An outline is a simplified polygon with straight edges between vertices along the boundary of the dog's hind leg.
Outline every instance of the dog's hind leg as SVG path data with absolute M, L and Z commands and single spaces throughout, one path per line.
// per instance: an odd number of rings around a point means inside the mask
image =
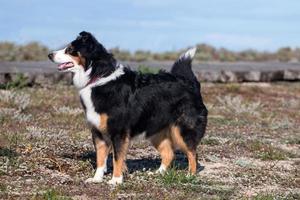
M 114 136 L 112 137 L 113 153 L 113 176 L 111 180 L 108 183 L 113 185 L 122 183 L 123 181 L 123 174 L 124 168 L 127 166 L 125 165 L 127 150 L 128 152 L 129 142 L 129 134 L 125 133 L 126 134 L 113 134 Z
M 187 141 L 187 139 L 182 137 L 183 136 L 181 130 L 178 126 L 172 126 L 171 129 L 171 135 L 172 141 L 174 145 L 185 153 L 188 159 L 189 168 L 189 172 L 192 174 L 195 174 L 197 169 L 197 157 L 196 152 L 197 144 L 196 137 L 191 141 Z M 191 133 L 183 133 L 186 134 L 194 134 L 190 132 Z
M 96 152 L 96 171 L 94 177 L 92 178 L 87 179 L 86 182 L 94 182 L 94 183 L 98 182 L 102 182 L 104 174 L 107 170 L 107 158 L 110 152 L 111 146 L 110 142 L 104 139 L 103 135 L 95 128 L 92 128 L 92 133 L 93 141 Z
M 151 141 L 154 146 L 158 151 L 160 153 L 161 159 L 161 164 L 159 168 L 156 172 L 159 173 L 164 173 L 167 169 L 173 160 L 174 156 L 174 152 L 172 147 L 172 143 L 169 137 L 169 129 L 165 129 L 161 131 L 154 136 L 152 136 Z

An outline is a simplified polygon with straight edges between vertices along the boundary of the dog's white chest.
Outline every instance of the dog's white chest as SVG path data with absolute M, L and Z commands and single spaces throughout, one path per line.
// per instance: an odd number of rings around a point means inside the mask
M 85 87 L 84 89 L 80 90 L 80 96 L 84 105 L 86 109 L 86 117 L 88 122 L 92 124 L 92 125 L 96 127 L 100 127 L 100 116 L 95 110 L 95 108 L 91 98 L 91 93 L 92 91 L 90 87 Z

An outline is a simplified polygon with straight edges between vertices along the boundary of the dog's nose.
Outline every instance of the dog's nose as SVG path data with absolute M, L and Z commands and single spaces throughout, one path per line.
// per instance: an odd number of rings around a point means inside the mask
M 53 61 L 54 54 L 53 53 L 49 53 L 51 54 L 48 54 L 48 58 L 52 61 Z

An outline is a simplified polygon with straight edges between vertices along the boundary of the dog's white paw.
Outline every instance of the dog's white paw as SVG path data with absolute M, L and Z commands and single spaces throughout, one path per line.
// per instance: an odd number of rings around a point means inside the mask
M 101 167 L 97 168 L 95 174 L 93 178 L 89 178 L 84 182 L 89 183 L 99 183 L 103 181 L 103 177 L 106 169 L 106 165 L 105 167 Z
M 156 173 L 159 174 L 164 174 L 166 171 L 166 166 L 162 164 L 161 165 L 157 171 L 156 169 Z
M 101 183 L 103 180 L 103 178 L 98 178 L 92 177 L 94 178 L 89 178 L 85 180 L 85 183 Z
M 112 177 L 112 179 L 108 181 L 108 184 L 113 185 L 122 184 L 123 182 L 123 176 L 119 176 L 121 177 Z

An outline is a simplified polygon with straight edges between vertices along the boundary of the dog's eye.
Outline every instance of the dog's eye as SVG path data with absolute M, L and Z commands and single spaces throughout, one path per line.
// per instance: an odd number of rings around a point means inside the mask
M 66 48 L 65 53 L 73 56 L 78 56 L 78 52 L 75 50 L 74 46 L 70 46 Z
M 74 47 L 70 46 L 66 48 L 65 52 L 70 54 L 71 52 L 72 54 L 73 49 L 73 48 Z

